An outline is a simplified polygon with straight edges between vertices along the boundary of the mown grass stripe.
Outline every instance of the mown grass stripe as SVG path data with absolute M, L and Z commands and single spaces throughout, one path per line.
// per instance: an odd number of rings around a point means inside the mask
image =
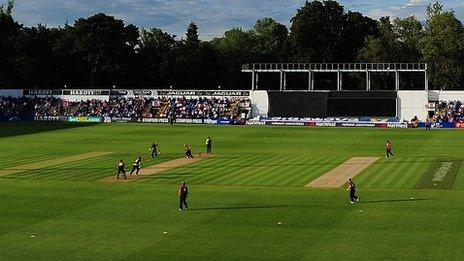
M 254 156 L 250 159 L 243 159 L 240 164 L 236 165 L 235 169 L 229 168 L 229 171 L 223 172 L 225 173 L 217 172 L 213 175 L 208 176 L 208 178 L 202 182 L 205 184 L 221 184 L 229 182 L 237 176 L 242 177 L 240 174 L 246 173 L 249 169 L 253 168 L 253 166 L 258 164 L 260 163 L 262 159 L 262 155 L 258 155 Z M 242 163 L 246 163 L 245 167 Z
M 399 163 L 392 173 L 390 173 L 389 177 L 382 182 L 379 186 L 379 188 L 391 188 L 395 186 L 405 174 L 404 171 L 409 168 L 413 166 L 414 164 L 403 162 L 404 163 Z
M 385 163 L 383 162 L 374 162 L 374 163 L 362 172 L 356 176 L 356 182 L 360 185 L 364 187 L 370 187 L 370 183 L 372 182 L 373 176 L 374 178 L 379 171 L 379 170 L 385 166 Z
M 336 163 L 332 164 L 330 163 L 333 162 L 338 158 L 334 157 L 325 157 L 317 161 L 317 163 L 308 168 L 303 171 L 299 172 L 303 175 L 298 175 L 280 184 L 282 186 L 291 186 L 291 184 L 298 184 L 302 182 L 303 186 L 312 180 L 324 174 L 331 169 L 332 169 L 337 165 Z
M 30 170 L 47 168 L 47 167 L 59 165 L 66 163 L 83 160 L 92 158 L 93 157 L 101 156 L 106 155 L 111 153 L 107 152 L 100 152 L 92 151 L 94 152 L 89 152 L 63 157 L 42 161 L 20 165 L 13 167 L 2 169 L 0 171 L 0 175 L 11 175 Z
M 387 177 L 390 172 L 395 168 L 398 163 L 399 162 L 395 162 L 391 161 L 389 162 L 383 162 L 376 171 L 371 177 L 371 178 L 367 183 L 366 181 L 365 187 L 374 188 L 378 188 L 379 184 L 382 183 L 384 178 Z M 400 160 L 399 158 L 396 160 Z
M 276 155 L 265 155 L 257 158 L 250 162 L 252 164 L 246 164 L 239 168 L 237 168 L 229 173 L 227 176 L 220 177 L 215 179 L 215 184 L 221 184 L 236 185 L 236 182 L 248 178 L 252 175 L 254 175 L 258 172 L 268 167 L 267 165 L 276 160 Z
M 226 168 L 228 167 L 226 163 L 232 159 L 229 157 L 223 157 L 225 158 L 217 157 L 213 158 L 208 158 L 203 161 L 192 164 L 188 166 L 176 168 L 163 172 L 158 175 L 146 177 L 141 181 L 156 182 L 164 182 L 168 181 L 179 182 L 177 177 L 181 176 L 187 178 L 189 182 L 197 182 L 201 180 L 211 172 L 216 171 L 220 168 Z
M 83 173 L 104 173 L 111 168 L 103 167 L 101 163 L 105 163 L 108 161 L 107 156 L 104 155 L 93 158 L 89 158 L 82 161 L 78 161 L 66 163 L 39 169 L 27 171 L 11 175 L 5 177 L 11 177 L 15 176 L 19 178 L 32 179 L 53 179 L 62 180 L 67 176 L 74 175 L 73 171 L 74 172 L 80 175 L 83 175 Z M 93 166 L 90 168 L 88 167 Z
M 260 184 L 267 185 L 277 185 L 283 180 L 288 178 L 287 174 L 294 172 L 300 174 L 300 172 L 295 170 L 303 165 L 306 167 L 308 163 L 307 159 L 303 157 L 296 157 L 289 156 L 285 157 L 290 159 L 286 160 L 284 166 L 270 168 L 263 173 L 262 177 L 256 179 L 255 181 Z M 268 176 L 275 176 L 271 180 Z
M 12 167 L 19 165 L 22 165 L 26 163 L 32 163 L 50 159 L 57 158 L 56 154 L 40 154 L 36 155 L 24 154 L 17 154 L 15 155 L 14 155 L 10 158 L 2 158 L 2 162 L 0 166 L 1 169 L 5 168 Z
M 298 166 L 296 166 L 288 170 L 288 173 L 292 173 L 291 174 L 290 176 L 283 176 L 276 180 L 274 185 L 277 185 L 282 186 L 285 184 L 289 183 L 293 180 L 298 179 L 309 176 L 313 169 L 319 168 L 325 164 L 329 159 L 326 157 L 316 157 L 318 158 L 313 158 L 308 162 L 307 160 L 307 164 L 303 164 Z
M 401 177 L 395 183 L 391 184 L 392 189 L 393 188 L 413 188 L 416 183 L 418 182 L 414 182 L 417 178 L 422 176 L 424 172 L 423 165 L 427 165 L 422 162 L 416 162 L 414 163 L 405 163 L 406 167 L 407 166 L 406 170 L 402 173 Z
M 241 169 L 245 163 L 249 164 L 253 164 L 259 162 L 260 158 L 260 156 L 259 155 L 255 155 L 250 158 L 236 158 L 232 161 L 225 162 L 225 164 L 219 164 L 215 166 L 212 166 L 205 171 L 205 174 L 200 177 L 199 182 L 200 183 L 207 183 L 226 175 L 230 174 L 231 170 Z
M 234 183 L 234 185 L 249 185 L 253 184 L 257 185 L 260 184 L 264 185 L 263 182 L 266 181 L 271 184 L 275 184 L 275 180 L 279 175 L 279 167 L 283 169 L 284 168 L 280 167 L 283 163 L 290 164 L 294 162 L 300 160 L 297 158 L 293 158 L 293 160 L 291 156 L 282 156 L 271 162 L 273 163 L 268 166 L 264 165 L 261 167 L 261 171 L 256 171 L 254 174 L 246 176 L 245 178 L 241 179 Z
M 425 164 L 427 163 L 420 162 L 417 167 L 418 168 L 412 169 L 410 169 L 409 172 L 411 172 L 405 182 L 405 186 L 401 188 L 406 188 L 413 189 L 417 183 L 418 183 L 425 172 L 428 168 L 429 167 L 429 163 Z
M 271 155 L 273 156 L 267 156 L 267 157 L 256 164 L 245 168 L 241 170 L 237 170 L 233 172 L 234 174 L 229 176 L 226 178 L 221 180 L 222 185 L 223 184 L 230 185 L 236 185 L 240 183 L 245 185 L 248 181 L 253 179 L 261 173 L 259 172 L 261 172 L 269 167 L 268 165 L 271 163 L 279 161 L 279 157 L 275 155 Z
M 187 174 L 188 179 L 189 183 L 201 184 L 211 175 L 219 175 L 225 171 L 230 167 L 230 159 L 224 159 L 218 162 L 216 160 L 214 164 L 209 164 L 205 166 L 198 165 L 193 168 L 184 167 L 175 169 L 165 173 L 164 176 L 169 175 L 182 175 L 183 173 Z

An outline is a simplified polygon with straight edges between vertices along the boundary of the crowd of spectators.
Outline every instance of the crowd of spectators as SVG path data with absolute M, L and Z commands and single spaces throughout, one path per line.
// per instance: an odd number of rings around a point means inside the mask
M 460 122 L 464 121 L 464 103 L 461 101 L 440 101 L 442 102 L 437 102 L 435 105 L 435 111 L 432 120 L 436 122 Z
M 34 114 L 34 104 L 37 99 L 33 99 L 22 97 L 19 98 L 3 97 L 0 96 L 0 121 L 12 121 L 25 120 L 31 118 L 33 118 Z
M 27 118 L 50 116 L 91 116 L 125 118 L 182 118 L 197 119 L 201 118 L 206 119 L 230 119 L 232 120 L 246 118 L 250 115 L 251 107 L 251 103 L 248 98 L 238 97 L 223 97 L 219 98 L 211 97 L 190 98 L 182 97 L 167 97 L 149 98 L 141 97 L 115 98 L 108 101 L 99 100 L 71 101 L 51 97 L 41 98 L 28 98 L 24 97 L 18 98 L 4 97 L 0 97 L 0 120 L 23 120 Z

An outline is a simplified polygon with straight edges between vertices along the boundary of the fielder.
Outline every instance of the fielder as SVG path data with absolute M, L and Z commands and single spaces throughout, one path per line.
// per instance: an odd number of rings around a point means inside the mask
M 158 144 L 157 144 L 154 142 L 153 142 L 149 149 L 151 152 L 151 156 L 152 158 L 156 158 L 159 154 L 160 156 L 160 152 Z
M 349 178 L 348 181 L 348 186 L 347 191 L 349 191 L 350 201 L 351 204 L 354 204 L 355 202 L 359 202 L 359 196 L 356 195 L 356 186 L 354 182 L 353 182 L 351 178 Z
M 392 144 L 388 139 L 385 145 L 386 147 L 386 158 L 391 157 L 389 156 L 393 157 L 392 148 Z
M 184 206 L 185 206 L 185 210 L 188 210 L 187 200 L 188 194 L 188 188 L 185 182 L 182 182 L 181 186 L 180 186 L 178 191 L 179 199 L 179 210 L 182 211 L 184 210 Z

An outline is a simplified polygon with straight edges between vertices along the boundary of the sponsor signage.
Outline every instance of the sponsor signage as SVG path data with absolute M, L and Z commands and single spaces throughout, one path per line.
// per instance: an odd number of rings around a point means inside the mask
M 455 126 L 457 128 L 464 128 L 464 122 L 457 122 Z
M 64 122 L 68 121 L 68 117 L 66 116 L 37 116 L 33 119 L 36 121 L 40 121 L 55 122 Z
M 405 122 L 401 123 L 387 123 L 387 128 L 408 128 L 408 123 L 404 123 Z
M 167 123 L 170 121 L 166 118 L 142 118 L 142 122 L 145 123 Z
M 300 121 L 265 121 L 265 125 L 282 126 L 303 126 L 308 125 L 308 122 Z
M 221 124 L 223 125 L 230 124 L 234 123 L 234 121 L 226 119 L 194 119 L 182 118 L 179 118 L 175 119 L 174 123 L 183 124 Z M 167 118 L 143 118 L 142 117 L 141 122 L 146 123 L 169 123 L 169 119 Z M 264 125 L 264 122 L 260 124 Z
M 95 122 L 95 123 L 99 122 L 103 122 L 103 117 L 91 116 L 68 116 L 68 122 Z
M 137 122 L 138 120 L 137 118 L 125 117 L 111 117 L 110 122 L 121 122 L 119 123 L 124 122 L 122 123 L 127 122 Z
M 131 90 L 120 89 L 116 90 L 111 90 L 110 93 L 111 96 L 117 96 L 115 97 L 122 96 L 126 96 L 130 97 L 137 96 L 152 96 L 154 97 L 158 95 L 157 91 L 153 90 L 145 89 L 139 89 Z
M 188 119 L 182 118 L 178 118 L 173 122 L 178 123 L 190 123 L 201 124 L 203 123 L 203 119 Z
M 107 90 L 94 90 L 78 89 L 74 89 L 72 90 L 64 90 L 62 91 L 63 95 L 82 96 L 94 96 L 109 95 L 111 91 Z
M 47 96 L 60 95 L 62 94 L 62 90 L 55 90 L 37 89 L 32 89 L 28 90 L 23 90 L 23 95 L 26 96 Z
M 374 128 L 408 128 L 407 123 L 402 123 L 394 122 L 390 123 L 384 122 L 355 122 L 333 121 L 314 121 L 294 120 L 290 121 L 286 120 L 287 121 L 277 120 L 264 120 L 264 125 L 285 126 L 308 126 L 313 128 L 316 127 L 356 127 L 363 128 L 361 127 Z M 254 125 L 250 121 L 246 123 L 252 125 Z
M 309 126 L 320 127 L 337 127 L 336 122 L 325 122 L 321 121 L 323 122 L 311 122 L 311 125 Z
M 249 96 L 251 92 L 247 91 L 202 91 L 180 90 L 159 90 L 157 92 L 159 96 Z
M 223 125 L 227 125 L 232 123 L 233 121 L 225 119 L 218 119 L 217 122 L 217 124 Z
M 265 122 L 257 120 L 248 120 L 247 122 L 246 120 L 246 125 L 265 125 Z

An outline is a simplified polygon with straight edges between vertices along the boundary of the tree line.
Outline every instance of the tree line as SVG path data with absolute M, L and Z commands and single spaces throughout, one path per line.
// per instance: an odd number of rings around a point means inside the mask
M 234 28 L 226 31 L 222 36 L 207 41 L 199 39 L 197 23 L 189 23 L 185 36 L 178 37 L 158 28 L 140 28 L 109 15 L 101 13 L 55 28 L 40 25 L 29 27 L 23 25 L 14 19 L 14 3 L 10 0 L 6 5 L 0 7 L 0 88 L 104 88 L 120 87 L 125 88 L 180 88 L 199 89 L 203 88 L 244 89 L 250 85 L 250 75 L 241 72 L 242 64 L 258 62 L 273 62 L 338 63 L 361 62 L 413 63 L 422 62 L 428 63 L 431 87 L 437 89 L 464 89 L 464 26 L 451 10 L 446 10 L 438 1 L 427 6 L 427 20 L 424 26 L 415 16 L 392 19 L 385 17 L 375 20 L 357 12 L 348 11 L 336 1 L 308 1 L 294 14 L 289 28 L 271 18 L 259 19 L 252 29 Z M 380 84 L 386 77 L 379 79 L 379 89 L 389 88 Z M 276 80 L 264 79 L 264 86 Z

